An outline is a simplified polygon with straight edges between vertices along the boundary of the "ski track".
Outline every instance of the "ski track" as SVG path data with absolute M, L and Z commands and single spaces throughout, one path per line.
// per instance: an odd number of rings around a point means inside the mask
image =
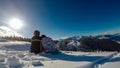
M 106 63 L 113 57 L 117 55 L 119 53 L 114 53 L 110 55 L 105 57 L 105 58 L 100 59 L 93 63 L 93 67 L 96 68 L 100 68 L 98 67 Z
M 99 59 L 95 61 L 92 63 L 90 63 L 85 66 L 81 67 L 76 67 L 79 68 L 100 68 L 98 67 L 106 63 L 110 60 L 115 56 L 118 54 L 120 54 L 116 52 L 112 54 L 107 56 L 104 58 Z

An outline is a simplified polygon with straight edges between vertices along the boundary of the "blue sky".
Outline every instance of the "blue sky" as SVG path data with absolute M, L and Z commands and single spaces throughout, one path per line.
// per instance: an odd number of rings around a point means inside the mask
M 78 35 L 95 35 L 104 33 L 108 31 L 119 31 L 120 27 L 120 1 L 116 0 L 0 0 L 0 25 L 7 25 L 5 24 L 7 19 L 13 17 L 17 17 L 23 20 L 25 26 L 20 30 L 17 32 L 21 33 L 27 37 L 31 37 L 33 35 L 33 31 L 37 29 L 40 30 L 41 34 L 45 34 L 55 39 L 58 39 L 64 37 Z

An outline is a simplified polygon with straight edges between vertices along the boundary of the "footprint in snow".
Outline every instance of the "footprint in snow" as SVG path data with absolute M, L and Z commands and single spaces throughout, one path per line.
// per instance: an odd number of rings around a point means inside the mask
M 39 61 L 33 61 L 32 64 L 34 66 L 45 66 Z

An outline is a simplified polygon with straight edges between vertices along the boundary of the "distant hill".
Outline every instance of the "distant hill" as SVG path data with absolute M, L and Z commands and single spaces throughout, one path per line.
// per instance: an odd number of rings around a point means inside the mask
M 66 38 L 61 40 L 57 43 L 57 47 L 62 50 L 70 50 L 74 51 L 78 50 L 83 51 L 120 51 L 120 44 L 117 42 L 120 42 L 120 33 L 117 33 L 113 34 L 106 34 L 95 36 L 77 36 Z

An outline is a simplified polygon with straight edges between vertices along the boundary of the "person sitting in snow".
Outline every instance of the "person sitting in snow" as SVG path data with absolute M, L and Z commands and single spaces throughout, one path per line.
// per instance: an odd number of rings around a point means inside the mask
M 37 54 L 44 51 L 44 49 L 41 43 L 41 41 L 40 32 L 37 30 L 35 30 L 34 33 L 34 35 L 31 40 L 31 45 L 30 52 L 33 53 Z
M 45 53 L 57 54 L 58 52 L 57 47 L 56 49 L 55 43 L 51 38 L 44 35 L 42 35 L 41 38 L 41 42 L 44 48 Z

